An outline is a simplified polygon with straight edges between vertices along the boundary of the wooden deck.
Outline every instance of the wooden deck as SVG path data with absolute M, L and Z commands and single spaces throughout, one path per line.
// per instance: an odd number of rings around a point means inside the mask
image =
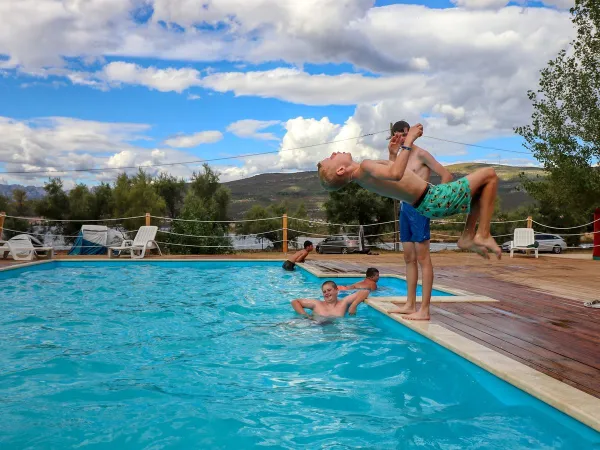
M 433 255 L 436 281 L 444 285 L 497 299 L 497 303 L 447 303 L 432 305 L 432 321 L 455 332 L 594 396 L 600 399 L 600 309 L 585 308 L 582 303 L 595 294 L 600 299 L 600 262 L 546 258 L 539 259 L 520 257 L 486 262 L 473 255 L 461 254 L 449 255 Z M 309 263 L 324 272 L 335 273 L 363 272 L 377 261 L 372 256 L 361 260 L 313 261 Z M 402 256 L 396 256 L 396 263 L 385 262 L 376 266 L 382 273 L 405 274 Z M 559 294 L 553 293 L 558 285 Z

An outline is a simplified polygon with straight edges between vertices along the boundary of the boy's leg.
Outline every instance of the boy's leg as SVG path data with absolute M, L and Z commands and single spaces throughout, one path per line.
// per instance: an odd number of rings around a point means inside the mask
M 482 247 L 496 254 L 497 258 L 501 259 L 501 250 L 490 233 L 490 223 L 493 214 L 498 184 L 498 178 L 494 169 L 490 167 L 478 170 L 467 176 L 472 195 L 472 207 L 479 216 L 479 226 L 472 242 L 477 246 Z
M 430 320 L 430 305 L 434 275 L 430 254 L 430 240 L 419 242 L 420 243 L 415 243 L 416 257 L 421 270 L 422 284 L 422 301 L 418 311 L 404 317 L 405 319 L 412 320 Z
M 404 259 L 406 267 L 407 295 L 407 302 L 402 306 L 396 309 L 388 311 L 388 313 L 392 313 L 407 314 L 416 312 L 416 289 L 418 281 L 418 268 L 415 244 L 414 242 L 402 242 L 403 247 Z
M 465 225 L 463 232 L 457 243 L 457 245 L 460 249 L 473 251 L 479 254 L 484 258 L 489 259 L 488 251 L 485 247 L 481 247 L 475 244 L 474 239 L 476 231 L 476 226 L 480 215 L 479 202 L 480 193 L 478 193 L 472 196 L 471 207 Z

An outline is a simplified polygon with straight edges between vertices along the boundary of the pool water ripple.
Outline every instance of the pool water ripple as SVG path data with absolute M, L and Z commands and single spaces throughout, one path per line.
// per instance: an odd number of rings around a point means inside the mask
M 66 264 L 51 270 L 33 270 L 0 280 L 2 295 L 0 393 L 0 447 L 4 449 L 47 448 L 274 448 L 436 448 L 443 449 L 488 448 L 582 449 L 600 445 L 597 434 L 384 317 L 363 305 L 356 316 L 321 325 L 295 316 L 288 302 L 293 298 L 318 296 L 320 282 L 299 272 L 285 275 L 276 265 L 182 265 L 176 268 L 155 264 L 78 266 Z

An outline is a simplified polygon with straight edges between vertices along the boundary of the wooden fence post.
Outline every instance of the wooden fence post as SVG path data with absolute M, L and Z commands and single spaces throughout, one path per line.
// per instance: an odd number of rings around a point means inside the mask
M 533 226 L 533 221 L 532 216 L 528 216 L 527 219 L 527 228 L 532 228 Z
M 147 212 L 145 215 L 145 224 L 146 226 L 150 226 L 151 224 L 151 218 L 150 213 Z
M 282 242 L 283 253 L 287 253 L 288 251 L 288 218 L 287 214 L 283 214 L 283 221 L 282 225 L 283 231 L 283 244 Z
M 3 228 L 6 214 L 3 210 L 1 213 L 0 211 L 0 240 L 2 237 Z
M 594 227 L 594 235 L 593 246 L 594 244 L 593 253 L 593 260 L 600 260 L 600 208 L 595 209 L 594 220 L 595 220 Z

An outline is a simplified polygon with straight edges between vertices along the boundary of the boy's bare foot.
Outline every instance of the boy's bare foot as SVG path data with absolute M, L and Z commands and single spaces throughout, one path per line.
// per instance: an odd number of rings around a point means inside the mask
M 409 320 L 420 321 L 426 321 L 430 320 L 430 316 L 429 311 L 424 311 L 422 307 L 419 311 L 413 313 L 405 316 L 403 316 L 403 319 Z
M 407 303 L 405 305 L 394 310 L 390 310 L 389 309 L 388 314 L 408 314 L 415 313 L 416 311 L 416 305 L 411 305 Z
M 497 259 L 501 259 L 502 251 L 492 236 L 483 237 L 479 235 L 476 235 L 473 240 L 476 245 L 483 247 L 492 252 L 497 256 Z
M 489 259 L 488 251 L 485 247 L 477 245 L 471 237 L 462 236 L 457 243 L 457 245 L 460 249 L 472 251 L 478 254 L 484 258 Z

